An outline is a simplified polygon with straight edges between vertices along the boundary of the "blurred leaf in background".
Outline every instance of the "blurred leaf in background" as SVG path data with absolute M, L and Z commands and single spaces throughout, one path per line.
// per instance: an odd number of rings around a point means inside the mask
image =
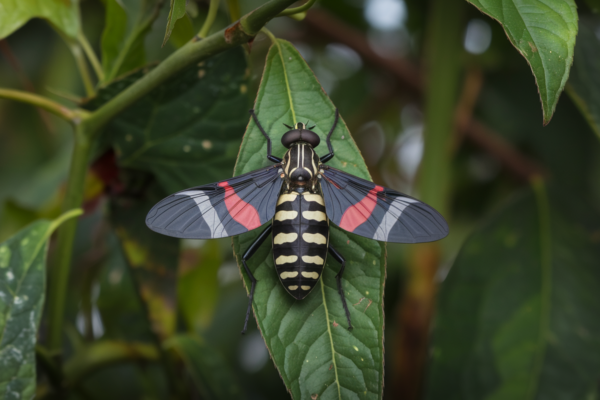
M 470 237 L 461 250 L 441 291 L 432 351 L 433 357 L 428 385 L 428 399 L 471 399 L 488 398 L 505 399 L 526 396 L 550 399 L 559 393 L 566 398 L 587 398 L 595 395 L 600 374 L 600 359 L 597 354 L 599 344 L 600 326 L 597 316 L 600 311 L 600 274 L 597 267 L 600 259 L 600 215 L 582 202 L 575 206 L 569 197 L 555 189 L 547 190 L 544 184 L 538 181 L 531 190 L 517 196 Z

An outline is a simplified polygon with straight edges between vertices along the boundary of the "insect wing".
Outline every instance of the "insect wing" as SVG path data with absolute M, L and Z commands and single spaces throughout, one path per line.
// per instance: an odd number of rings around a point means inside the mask
M 181 238 L 204 239 L 227 237 L 244 233 L 257 228 L 271 220 L 275 212 L 276 204 L 283 180 L 279 176 L 279 164 L 222 181 L 184 190 L 169 196 L 158 203 L 150 210 L 146 218 L 146 223 L 149 228 L 161 234 Z
M 445 219 L 434 209 L 421 201 L 330 167 L 325 166 L 323 170 L 321 185 L 325 201 L 327 215 L 330 220 L 344 230 L 369 238 L 381 241 L 404 243 L 415 243 L 435 241 L 444 238 L 449 232 Z

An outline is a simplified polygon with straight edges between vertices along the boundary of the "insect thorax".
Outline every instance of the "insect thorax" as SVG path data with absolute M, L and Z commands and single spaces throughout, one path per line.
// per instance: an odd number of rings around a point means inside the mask
M 319 173 L 320 160 L 310 144 L 303 142 L 297 142 L 292 145 L 283 158 L 283 171 L 285 175 L 285 179 L 288 186 L 292 190 L 297 187 L 306 187 L 310 189 L 316 186 L 318 171 Z

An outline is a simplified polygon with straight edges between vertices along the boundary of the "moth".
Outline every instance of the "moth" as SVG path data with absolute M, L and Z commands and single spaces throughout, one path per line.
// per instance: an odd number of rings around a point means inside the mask
M 270 235 L 275 270 L 285 290 L 297 300 L 302 300 L 313 290 L 322 275 L 327 255 L 331 255 L 341 266 L 335 278 L 347 319 L 348 329 L 352 329 L 351 318 L 342 286 L 342 278 L 346 263 L 342 254 L 329 243 L 329 224 L 333 223 L 344 230 L 373 240 L 403 243 L 418 243 L 438 240 L 446 237 L 449 231 L 446 221 L 436 210 L 419 200 L 352 175 L 326 165 L 335 155 L 330 139 L 338 124 L 339 114 L 336 108 L 334 122 L 326 138 L 328 153 L 320 158 L 314 150 L 320 143 L 320 137 L 307 126 L 299 121 L 294 127 L 284 124 L 289 130 L 282 137 L 281 142 L 288 149 L 283 158 L 272 155 L 270 137 L 261 125 L 254 111 L 250 110 L 251 117 L 267 141 L 267 157 L 274 165 L 223 181 L 191 188 L 173 194 L 157 203 L 148 213 L 146 223 L 149 228 L 159 233 L 178 238 L 201 239 L 220 238 L 243 234 L 267 224 L 257 238 L 242 255 L 241 262 L 251 282 L 248 306 L 242 333 L 246 331 L 257 281 L 246 263 Z

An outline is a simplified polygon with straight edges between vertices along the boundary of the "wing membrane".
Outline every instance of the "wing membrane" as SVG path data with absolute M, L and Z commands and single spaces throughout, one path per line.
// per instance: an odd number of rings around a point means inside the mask
M 449 230 L 445 219 L 433 208 L 419 200 L 327 166 L 323 166 L 321 185 L 325 200 L 327 216 L 330 220 L 343 229 L 368 238 L 383 241 L 403 243 L 415 243 L 435 241 L 447 236 Z
M 223 181 L 184 190 L 171 195 L 157 203 L 149 212 L 146 218 L 146 223 L 149 228 L 159 233 L 180 238 L 206 239 L 226 237 L 241 234 L 257 228 L 271 220 L 275 212 L 276 204 L 283 180 L 279 176 L 280 163 L 272 166 Z

